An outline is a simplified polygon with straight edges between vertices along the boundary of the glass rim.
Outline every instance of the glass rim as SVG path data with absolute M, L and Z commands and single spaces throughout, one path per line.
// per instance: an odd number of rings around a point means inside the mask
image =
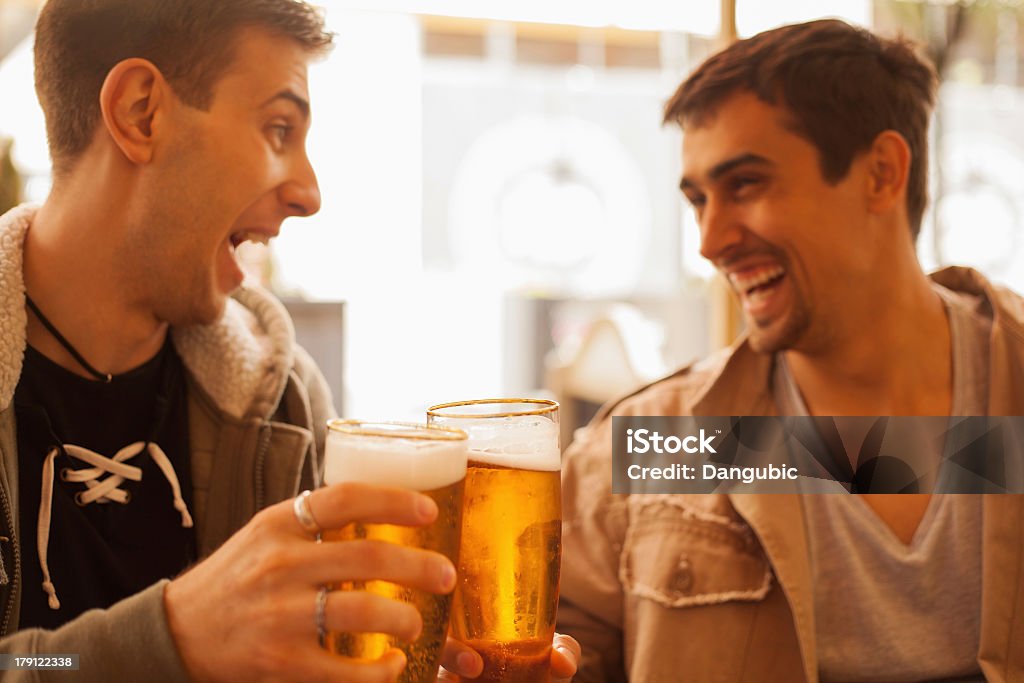
M 420 423 L 397 421 L 346 419 L 335 418 L 327 422 L 327 430 L 351 436 L 365 436 L 381 438 L 395 438 L 434 441 L 463 441 L 468 439 L 468 434 L 461 429 L 450 427 L 425 423 Z
M 548 415 L 557 411 L 560 406 L 558 402 L 550 399 L 530 398 L 487 398 L 435 404 L 426 410 L 429 417 L 465 419 L 480 419 L 525 416 Z M 483 405 L 488 404 L 523 404 L 543 406 L 529 410 L 510 412 L 475 413 L 455 413 L 445 412 L 450 408 L 454 408 Z

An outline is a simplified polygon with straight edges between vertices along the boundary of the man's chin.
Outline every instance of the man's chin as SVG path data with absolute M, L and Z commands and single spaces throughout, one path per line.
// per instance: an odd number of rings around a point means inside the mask
M 218 294 L 209 305 L 201 313 L 201 318 L 199 324 L 208 325 L 217 322 L 224 314 L 227 306 L 227 302 L 233 292 L 238 290 L 238 288 L 227 294 Z
M 748 319 L 747 324 L 749 345 L 755 352 L 767 354 L 771 354 L 790 349 L 798 342 L 800 330 L 786 320 L 776 320 L 768 323 L 752 321 Z
M 808 343 L 811 319 L 807 309 L 802 307 L 788 309 L 785 315 L 769 320 L 758 321 L 746 318 L 749 345 L 755 352 L 768 354 L 791 350 L 796 350 Z
M 177 320 L 169 321 L 172 327 L 206 326 L 217 322 L 224 314 L 229 296 L 225 294 L 218 294 L 202 302 L 197 301 Z

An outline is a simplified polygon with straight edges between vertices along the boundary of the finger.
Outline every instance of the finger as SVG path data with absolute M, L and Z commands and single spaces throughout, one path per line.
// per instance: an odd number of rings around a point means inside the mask
M 294 654 L 294 667 L 285 670 L 281 680 L 310 681 L 318 683 L 333 683 L 341 681 L 357 681 L 361 683 L 394 683 L 406 666 L 406 656 L 399 650 L 393 648 L 376 660 L 359 659 L 340 656 L 315 646 L 308 648 L 302 648 Z
M 449 559 L 438 552 L 401 546 L 383 541 L 361 539 L 357 540 L 295 544 L 295 548 L 288 551 L 289 557 L 278 559 L 295 579 L 311 585 L 331 585 L 349 581 L 383 580 L 436 594 L 446 594 L 454 588 L 456 577 L 455 567 Z
M 477 678 L 483 671 L 483 662 L 479 654 L 465 644 L 452 638 L 448 638 L 442 651 L 441 664 L 448 672 L 469 678 Z M 457 677 L 451 680 L 458 680 Z
M 415 640 L 422 631 L 422 618 L 418 610 L 411 605 L 363 591 L 333 591 L 328 594 L 325 615 L 326 628 L 331 631 L 353 633 L 384 633 L 393 635 L 408 642 Z
M 557 633 L 554 638 L 551 659 L 551 669 L 554 683 L 568 682 L 576 674 L 581 657 L 581 648 L 578 642 L 569 636 Z
M 327 631 L 342 633 L 380 633 L 392 635 L 407 642 L 415 641 L 422 632 L 423 620 L 415 606 L 364 591 L 331 591 L 327 593 L 324 607 L 323 624 Z M 319 637 L 317 616 L 318 594 L 308 589 L 276 603 L 273 609 L 262 613 L 250 615 L 250 622 L 257 623 L 263 630 L 283 639 L 299 638 L 299 642 L 317 643 Z
M 324 530 L 339 529 L 354 521 L 394 524 L 408 526 L 420 526 L 431 523 L 437 516 L 437 506 L 429 497 L 417 492 L 388 487 L 382 487 L 352 482 L 347 482 L 320 488 L 312 492 L 308 500 L 310 511 L 317 524 Z M 309 534 L 297 521 L 293 508 L 293 498 L 268 508 L 267 514 L 271 514 L 287 531 L 304 538 L 309 538 Z

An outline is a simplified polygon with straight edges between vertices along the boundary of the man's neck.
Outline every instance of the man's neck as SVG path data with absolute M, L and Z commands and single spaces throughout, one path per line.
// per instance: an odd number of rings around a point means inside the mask
M 921 277 L 910 286 L 891 290 L 900 294 L 887 297 L 884 304 L 866 312 L 865 320 L 848 320 L 848 333 L 836 335 L 827 347 L 814 353 L 792 350 L 785 352 L 790 371 L 812 415 L 949 415 L 952 401 L 952 354 L 948 319 L 943 302 L 925 278 Z
M 86 361 L 101 373 L 119 374 L 139 366 L 158 353 L 166 337 L 168 326 L 157 319 L 139 300 L 132 300 L 138 290 L 123 279 L 124 263 L 117 251 L 121 230 L 118 222 L 125 217 L 114 207 L 100 206 L 100 202 L 87 200 L 73 205 L 49 201 L 40 209 L 26 235 L 24 257 L 24 276 L 27 293 L 47 318 Z M 53 361 L 72 372 L 87 377 L 93 377 L 43 325 L 32 312 L 28 311 L 27 341 L 31 346 Z

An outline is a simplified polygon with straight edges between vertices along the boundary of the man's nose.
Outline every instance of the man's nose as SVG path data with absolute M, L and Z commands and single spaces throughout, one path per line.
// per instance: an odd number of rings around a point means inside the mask
M 740 244 L 743 238 L 743 228 L 736 211 L 731 210 L 720 202 L 709 198 L 698 220 L 700 228 L 701 238 L 700 253 L 704 258 L 713 263 L 719 261 Z
M 291 178 L 280 187 L 279 192 L 280 201 L 285 205 L 289 216 L 311 216 L 319 211 L 321 204 L 321 197 L 317 178 L 307 155 L 303 154 L 295 163 L 294 170 Z

